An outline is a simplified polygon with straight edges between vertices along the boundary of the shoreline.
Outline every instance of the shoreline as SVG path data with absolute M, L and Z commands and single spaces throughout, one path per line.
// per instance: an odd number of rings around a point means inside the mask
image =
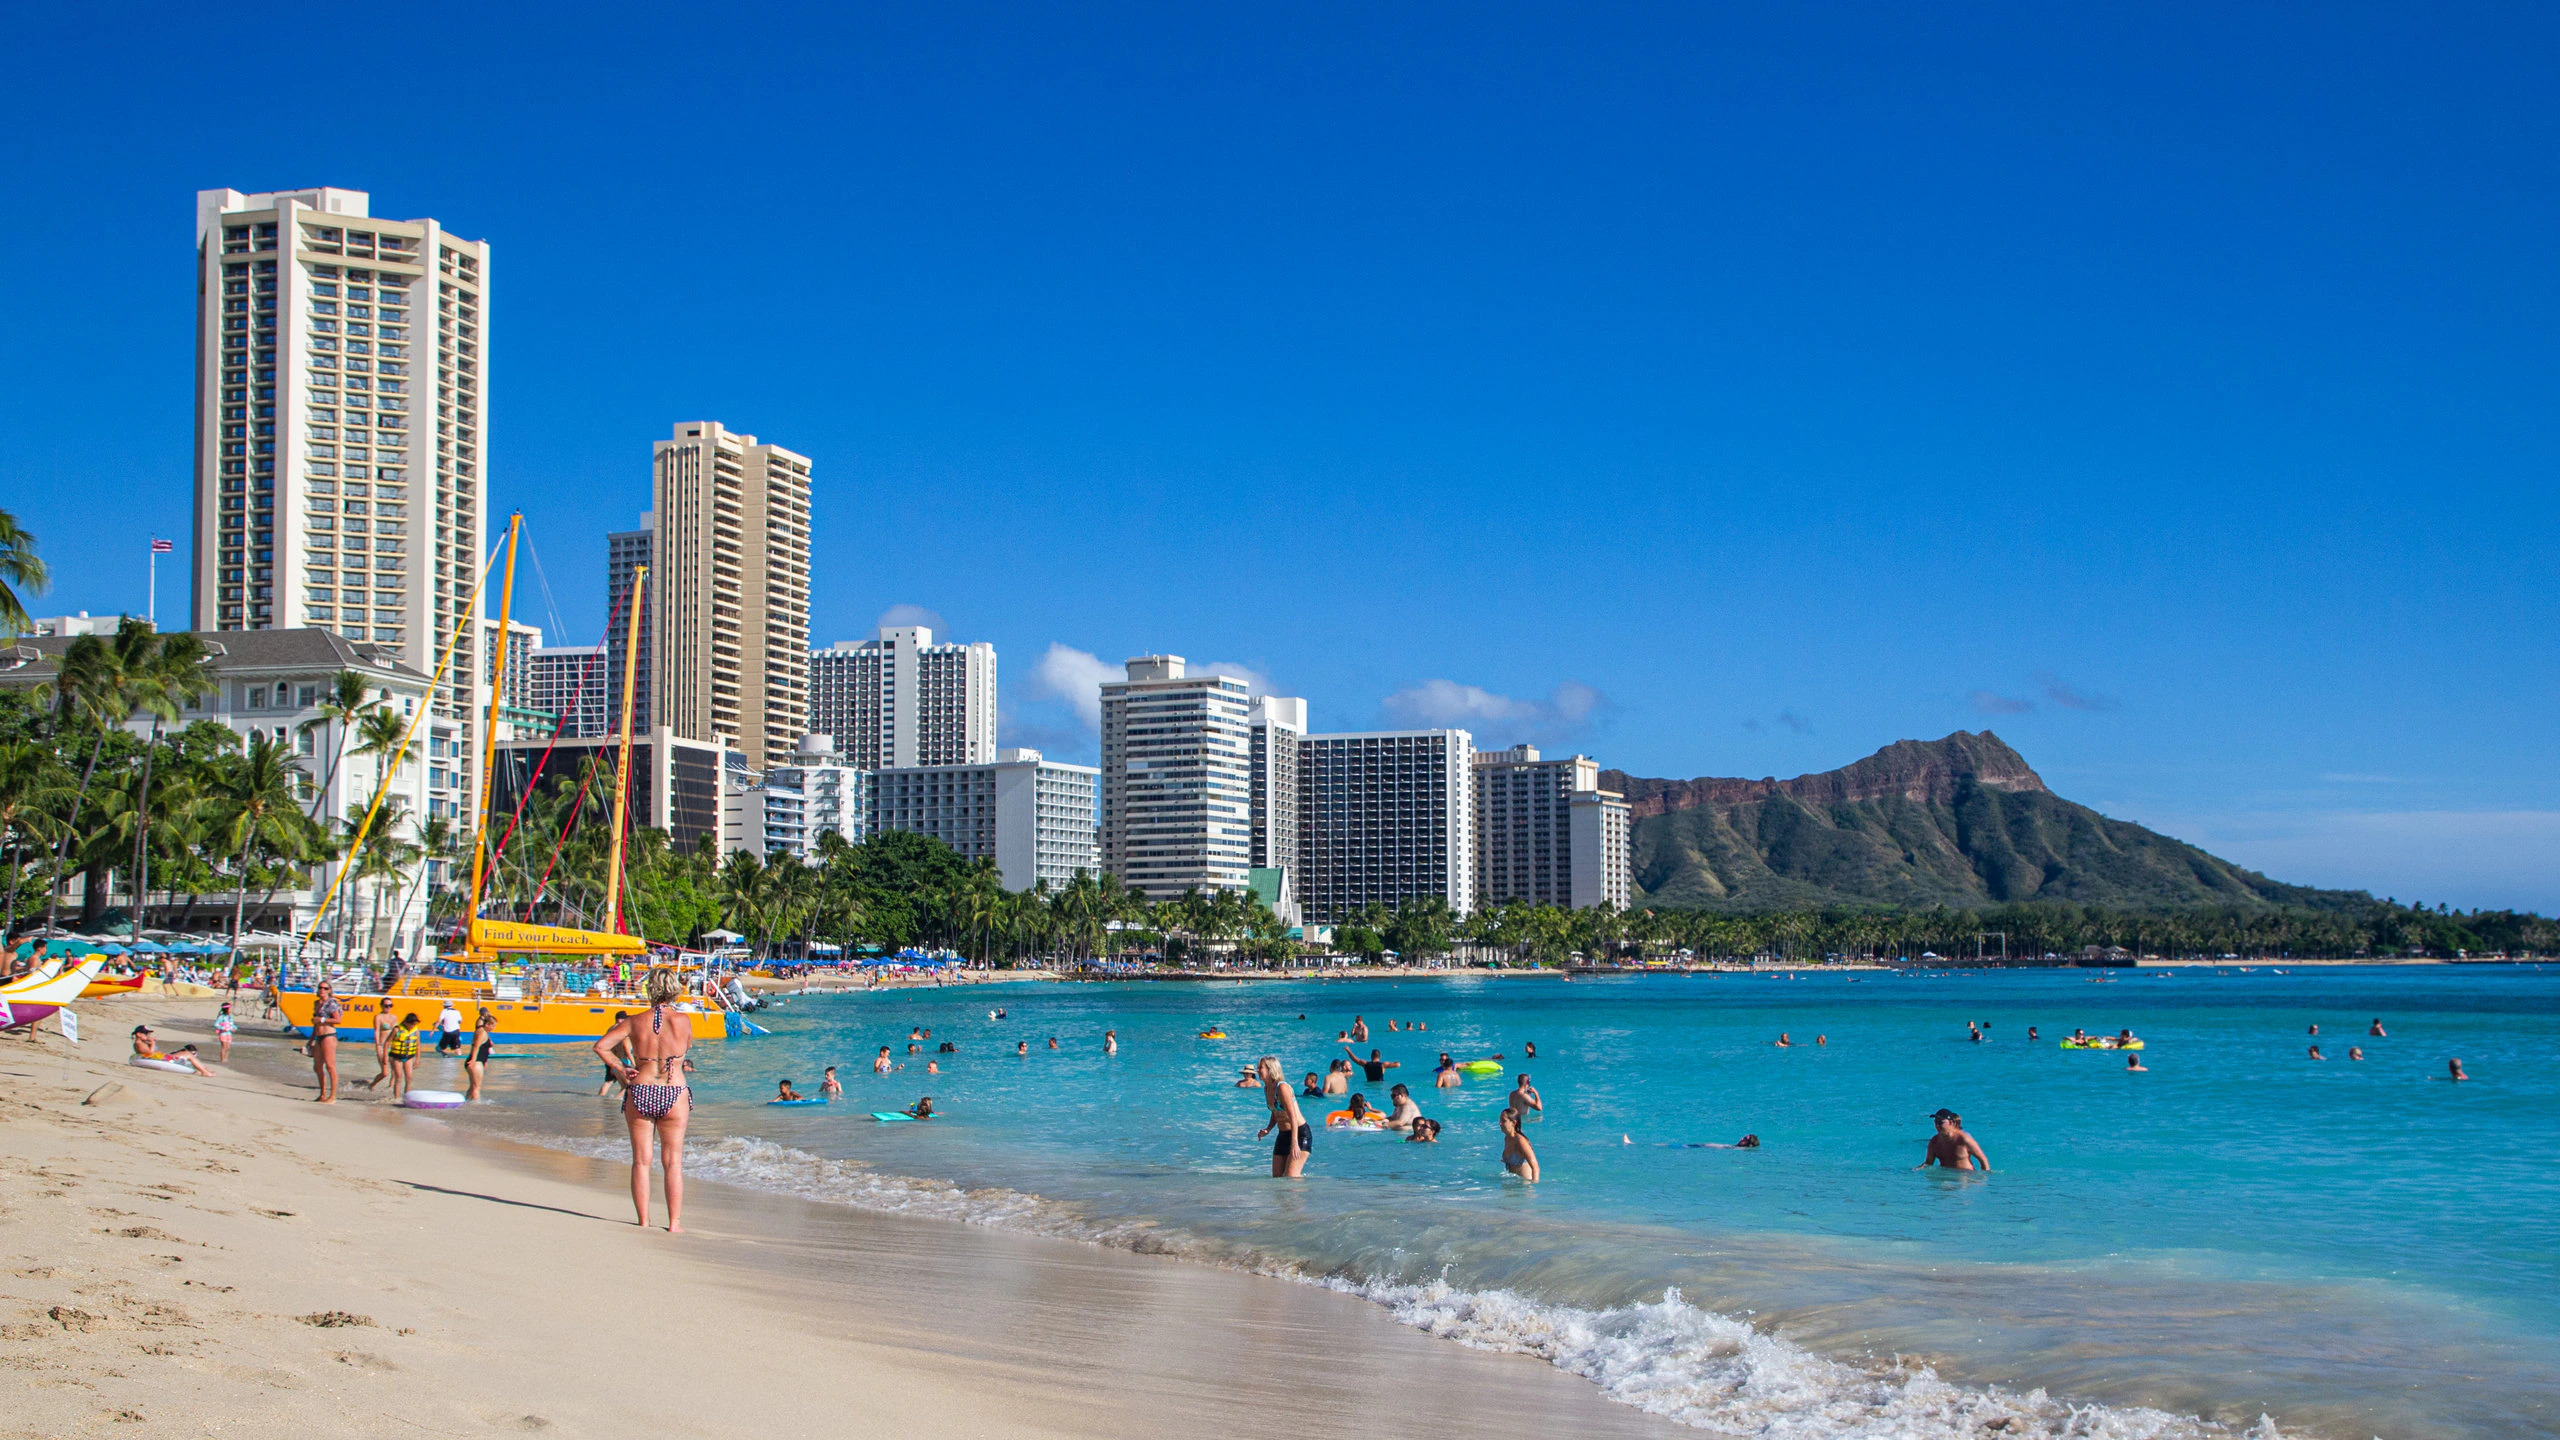
M 669 1365 L 707 1381 L 680 1429 L 715 1436 L 786 1433 L 1020 1435 L 1419 1433 L 1665 1437 L 1682 1432 L 1539 1360 L 1448 1345 L 1353 1295 L 1123 1250 L 863 1211 L 692 1179 L 683 1237 L 631 1225 L 624 1164 L 461 1133 L 425 1114 L 355 1101 L 324 1109 L 261 1071 L 297 1058 L 282 1040 L 247 1032 L 212 1081 L 119 1064 L 122 1031 L 139 1018 L 196 1037 L 213 1002 L 150 995 L 85 1006 L 95 1038 L 75 1049 L 52 1033 L 0 1041 L 0 1073 L 11 1085 L 0 1133 L 0 1200 L 10 1260 L 0 1278 L 0 1358 L 27 1386 L 0 1436 L 121 1433 L 134 1422 L 208 1432 L 412 1435 L 419 1429 L 596 1435 L 665 1428 Z

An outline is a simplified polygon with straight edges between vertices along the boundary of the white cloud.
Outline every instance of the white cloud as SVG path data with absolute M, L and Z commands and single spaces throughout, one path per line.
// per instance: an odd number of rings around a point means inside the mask
M 940 613 L 927 607 L 906 603 L 898 603 L 891 606 L 880 615 L 875 624 L 878 629 L 917 626 L 930 627 L 939 639 L 948 639 L 949 627 Z
M 1541 743 L 1563 743 L 1581 734 L 1610 707 L 1606 696 L 1589 685 L 1571 681 L 1558 685 L 1546 700 L 1524 700 L 1444 679 L 1432 679 L 1386 696 L 1380 708 L 1390 722 L 1412 728 L 1464 728 L 1476 733 L 1479 744 L 1494 748 L 1524 739 Z
M 1199 664 L 1186 664 L 1185 674 L 1194 675 L 1214 674 L 1242 680 L 1248 685 L 1251 695 L 1258 697 L 1276 693 L 1272 680 L 1267 673 L 1239 662 L 1213 661 Z
M 1067 702 L 1087 729 L 1099 733 L 1099 686 L 1106 681 L 1123 677 L 1123 667 L 1108 664 L 1093 654 L 1054 641 L 1033 668 L 1030 686 L 1033 693 Z
M 2560 810 L 2370 812 L 2366 811 L 2264 812 L 2148 819 L 2142 822 L 2284 882 L 2367 891 L 2407 902 L 2447 903 L 2459 908 L 2519 908 L 2549 915 L 2560 909 Z

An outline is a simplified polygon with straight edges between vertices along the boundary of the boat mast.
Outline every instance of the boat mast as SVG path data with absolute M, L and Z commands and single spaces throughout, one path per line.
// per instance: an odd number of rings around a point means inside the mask
M 522 517 L 520 510 L 510 515 L 506 555 L 489 702 L 484 721 L 483 750 L 476 818 L 471 890 L 465 916 L 466 946 L 471 927 L 478 922 L 488 848 L 490 809 L 494 789 L 493 778 L 496 722 L 504 691 L 505 663 L 517 547 Z
M 617 763 L 605 909 L 608 933 L 624 933 L 621 916 L 622 862 L 628 804 L 638 635 L 648 566 L 636 565 L 630 586 Z

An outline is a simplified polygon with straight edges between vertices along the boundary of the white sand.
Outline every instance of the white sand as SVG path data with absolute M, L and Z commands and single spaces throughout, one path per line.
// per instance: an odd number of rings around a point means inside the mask
M 1662 1436 L 1680 1433 L 1535 1360 L 1472 1352 L 1399 1326 L 1370 1304 L 1317 1289 L 1119 1251 L 826 1207 L 704 1184 L 690 1186 L 684 1237 L 632 1226 L 622 1165 L 463 1138 L 428 1115 L 361 1100 L 321 1108 L 288 1086 L 227 1069 L 211 1081 L 124 1066 L 122 1034 L 140 1017 L 201 1042 L 212 1002 L 150 995 L 82 1006 L 86 1044 L 0 1038 L 0 1365 L 12 1378 L 0 1436 L 135 1435 L 975 1436 L 979 1435 Z M 241 1058 L 285 1059 L 281 1041 L 244 1037 Z M 81 1099 L 106 1083 L 122 1090 L 93 1106 Z

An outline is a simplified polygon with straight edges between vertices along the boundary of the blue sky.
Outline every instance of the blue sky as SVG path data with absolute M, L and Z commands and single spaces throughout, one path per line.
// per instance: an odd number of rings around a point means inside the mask
M 548 592 L 523 611 L 575 644 L 602 628 L 603 537 L 647 505 L 649 443 L 678 421 L 715 418 L 816 459 L 817 637 L 856 638 L 897 605 L 999 646 L 1009 739 L 1089 755 L 1073 691 L 1100 660 L 1160 649 L 1254 670 L 1329 728 L 1455 720 L 1492 745 L 1530 736 L 1645 775 L 1788 775 L 1842 764 L 1895 739 L 1993 727 L 2065 794 L 2290 878 L 2422 900 L 2560 910 L 2560 762 L 2553 584 L 2560 16 L 2530 7 L 1576 7 L 664 9 L 534 6 L 411 12 L 335 6 L 24 10 L 0 130 L 9 186 L 0 500 L 40 535 L 60 580 L 40 611 L 140 609 L 146 536 L 188 534 L 192 194 L 335 183 L 493 243 L 489 456 L 496 505 L 524 508 Z

